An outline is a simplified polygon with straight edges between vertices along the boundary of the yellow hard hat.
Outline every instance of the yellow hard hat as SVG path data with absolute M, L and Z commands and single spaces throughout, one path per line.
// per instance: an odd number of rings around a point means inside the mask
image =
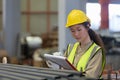
M 75 9 L 73 10 L 68 14 L 66 26 L 67 28 L 73 25 L 81 23 L 88 21 L 89 21 L 89 19 L 86 15 L 82 10 L 77 10 Z

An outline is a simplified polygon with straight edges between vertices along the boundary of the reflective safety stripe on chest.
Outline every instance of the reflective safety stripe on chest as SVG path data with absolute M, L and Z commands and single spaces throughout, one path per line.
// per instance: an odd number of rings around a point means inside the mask
M 82 55 L 77 65 L 77 69 L 78 71 L 83 71 L 84 72 L 87 64 L 89 60 L 91 55 L 93 52 L 96 53 L 96 51 L 101 47 L 99 47 L 94 43 L 93 42 L 92 46 L 90 46 L 88 50 Z M 97 47 L 95 50 L 96 45 Z M 93 51 L 93 50 L 94 50 L 95 51 Z M 83 70 L 81 70 L 81 69 L 82 69 Z
M 75 53 L 79 44 L 79 42 L 76 42 L 73 47 L 71 51 L 70 50 L 71 45 L 70 47 L 69 45 L 68 51 L 69 49 L 69 54 L 68 59 L 71 64 L 73 63 L 75 55 Z

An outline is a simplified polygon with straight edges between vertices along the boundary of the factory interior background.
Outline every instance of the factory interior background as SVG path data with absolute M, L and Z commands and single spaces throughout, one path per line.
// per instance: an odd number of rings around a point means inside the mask
M 69 11 L 75 8 L 77 9 L 81 9 L 86 12 L 91 21 L 91 28 L 97 32 L 101 37 L 104 43 L 106 50 L 106 70 L 110 68 L 113 72 L 116 71 L 120 72 L 120 60 L 119 62 L 120 56 L 120 0 L 68 0 L 0 0 L 0 61 L 2 64 L 3 57 L 7 57 L 7 63 L 13 64 L 26 65 L 38 67 L 48 67 L 41 55 L 47 53 L 51 54 L 55 52 L 59 52 L 59 51 L 63 53 L 66 48 L 68 43 L 70 42 L 74 42 L 74 40 L 70 35 L 69 31 L 65 28 L 65 23 L 66 17 Z

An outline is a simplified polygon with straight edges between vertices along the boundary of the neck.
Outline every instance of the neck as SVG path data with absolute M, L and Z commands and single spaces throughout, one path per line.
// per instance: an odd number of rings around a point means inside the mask
M 81 47 L 83 47 L 87 45 L 92 42 L 90 39 L 87 39 L 82 42 L 81 43 Z

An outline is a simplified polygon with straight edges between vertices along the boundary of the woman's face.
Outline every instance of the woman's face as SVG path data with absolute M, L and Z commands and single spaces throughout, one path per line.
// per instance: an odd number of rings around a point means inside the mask
M 88 32 L 89 31 L 85 28 L 86 27 L 81 24 L 77 24 L 79 25 L 74 25 L 70 27 L 70 32 L 71 30 L 72 35 L 77 41 L 82 43 L 82 42 L 86 41 L 86 38 L 87 40 L 89 36 Z

